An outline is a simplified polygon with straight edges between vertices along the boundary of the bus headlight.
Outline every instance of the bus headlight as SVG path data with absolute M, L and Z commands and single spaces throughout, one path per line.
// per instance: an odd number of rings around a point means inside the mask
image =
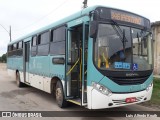
M 92 84 L 93 88 L 105 95 L 110 96 L 112 95 L 112 92 L 108 89 L 102 85 L 99 84 L 95 82 L 92 82 Z
M 153 84 L 152 82 L 146 89 L 147 93 L 149 91 Z

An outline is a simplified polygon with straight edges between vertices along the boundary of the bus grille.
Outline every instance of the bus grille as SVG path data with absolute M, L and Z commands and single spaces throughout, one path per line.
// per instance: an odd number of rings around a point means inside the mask
M 146 77 L 134 78 L 128 78 L 114 77 L 109 77 L 109 79 L 110 79 L 116 83 L 120 85 L 135 85 L 142 84 L 150 77 L 148 76 L 144 76 Z

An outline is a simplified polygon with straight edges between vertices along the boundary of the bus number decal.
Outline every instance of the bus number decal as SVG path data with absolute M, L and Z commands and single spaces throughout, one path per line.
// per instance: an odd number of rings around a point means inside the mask
M 130 63 L 120 62 L 115 62 L 114 67 L 120 69 L 130 69 Z

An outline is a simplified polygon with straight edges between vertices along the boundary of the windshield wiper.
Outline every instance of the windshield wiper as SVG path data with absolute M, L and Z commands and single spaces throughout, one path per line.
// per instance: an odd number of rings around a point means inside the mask
M 138 57 L 140 54 L 140 41 L 138 31 L 137 33 L 138 45 Z
M 125 50 L 126 42 L 128 42 L 127 38 L 125 36 L 125 30 L 122 31 L 122 30 L 118 24 L 116 24 L 118 23 L 113 20 L 110 21 L 113 23 L 112 27 L 113 27 L 117 34 L 120 38 L 123 45 L 123 49 L 125 54 Z

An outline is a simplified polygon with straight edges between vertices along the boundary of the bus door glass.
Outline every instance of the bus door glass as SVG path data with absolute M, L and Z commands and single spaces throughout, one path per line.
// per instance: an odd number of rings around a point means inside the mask
M 87 22 L 83 24 L 83 34 L 82 49 L 82 93 L 81 91 L 82 95 L 81 98 L 82 96 L 82 105 L 86 105 L 87 103 L 87 63 L 88 49 L 88 42 L 89 36 L 88 38 L 89 30 L 89 25 Z
M 25 53 L 24 58 L 24 67 L 25 65 L 24 69 L 25 68 L 24 70 L 25 82 L 29 83 L 29 63 L 30 49 L 30 42 L 25 42 L 24 45 L 24 55 Z

